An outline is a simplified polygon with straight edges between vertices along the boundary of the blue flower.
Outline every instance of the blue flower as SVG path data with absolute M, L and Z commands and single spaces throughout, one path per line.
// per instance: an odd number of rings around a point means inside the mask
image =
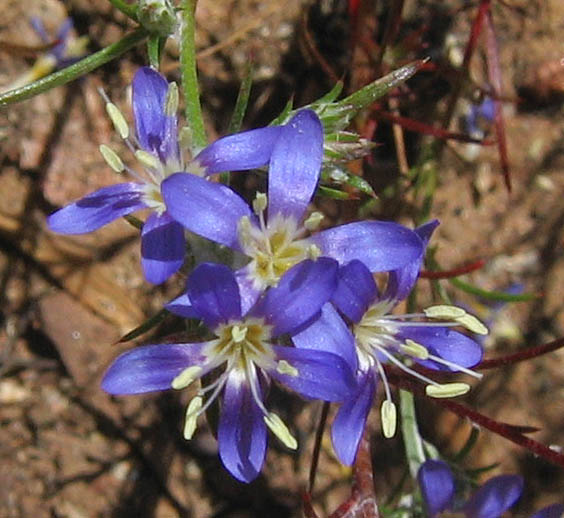
M 386 291 L 381 295 L 370 271 L 361 261 L 355 260 L 340 268 L 338 286 L 330 303 L 324 306 L 320 317 L 292 338 L 297 347 L 329 351 L 342 356 L 357 374 L 357 392 L 341 405 L 332 427 L 333 444 L 340 460 L 347 465 L 353 463 L 368 415 L 375 395 L 378 379 L 382 380 L 385 392 L 385 400 L 381 407 L 382 429 L 385 437 L 393 437 L 396 427 L 396 410 L 383 366 L 388 363 L 426 383 L 427 394 L 432 397 L 449 397 L 465 393 L 470 387 L 463 383 L 439 384 L 411 367 L 397 356 L 433 370 L 460 371 L 479 376 L 468 369 L 481 361 L 482 349 L 480 345 L 462 333 L 452 330 L 453 326 L 462 326 L 478 332 L 488 332 L 478 320 L 461 309 L 451 306 L 434 306 L 419 314 L 391 315 L 392 308 L 408 295 L 416 280 L 423 258 L 422 254 L 404 267 L 389 273 Z M 434 221 L 415 230 L 425 244 L 438 222 Z M 353 325 L 351 331 L 339 312 Z M 451 322 L 436 322 L 437 319 Z
M 108 370 L 102 382 L 102 388 L 113 395 L 133 394 L 173 388 L 181 389 L 212 370 L 219 373 L 214 382 L 200 389 L 187 408 L 184 435 L 188 440 L 195 431 L 196 419 L 223 392 L 218 434 L 219 453 L 224 466 L 239 480 L 249 482 L 258 475 L 266 454 L 266 426 L 287 446 L 296 449 L 297 443 L 281 419 L 265 408 L 264 397 L 272 378 L 305 397 L 338 402 L 346 398 L 354 387 L 354 378 L 345 361 L 333 354 L 322 351 L 311 351 L 273 344 L 281 334 L 290 333 L 313 317 L 330 297 L 336 284 L 337 263 L 333 259 L 321 258 L 316 261 L 306 260 L 288 270 L 276 287 L 266 291 L 250 311 L 242 312 L 239 289 L 233 272 L 227 266 L 210 263 L 200 264 L 190 276 L 187 283 L 192 315 L 203 320 L 216 337 L 208 342 L 141 346 L 118 357 Z
M 87 40 L 84 38 L 72 39 L 70 34 L 73 27 L 73 23 L 71 18 L 66 18 L 60 26 L 57 32 L 56 38 L 57 42 L 47 53 L 40 58 L 34 67 L 42 68 L 43 72 L 34 78 L 36 79 L 48 74 L 52 70 L 56 70 L 64 68 L 79 60 L 85 53 L 85 45 Z M 54 40 L 47 33 L 44 25 L 41 19 L 37 17 L 32 17 L 30 21 L 33 28 L 41 39 L 43 43 L 48 44 Z M 37 66 L 42 59 L 41 66 Z
M 312 110 L 301 110 L 282 129 L 272 151 L 268 180 L 268 195 L 258 194 L 251 207 L 239 196 L 224 186 L 204 181 L 196 176 L 172 175 L 163 182 L 162 193 L 172 217 L 193 232 L 244 254 L 250 259 L 249 263 L 237 273 L 244 308 L 250 307 L 265 288 L 276 284 L 285 271 L 302 260 L 322 256 L 331 257 L 342 263 L 361 258 L 371 271 L 387 271 L 401 267 L 421 255 L 423 247 L 421 240 L 413 231 L 392 222 L 366 221 L 342 225 L 308 236 L 309 231 L 317 228 L 322 217 L 320 213 L 314 213 L 304 221 L 304 214 L 317 186 L 323 158 L 323 128 L 317 116 Z M 190 204 L 180 203 L 187 197 L 196 201 Z
M 104 187 L 57 211 L 48 218 L 48 225 L 51 230 L 65 234 L 78 234 L 91 232 L 118 218 L 139 210 L 148 208 L 152 210 L 143 227 L 141 239 L 142 267 L 147 280 L 156 284 L 162 283 L 182 266 L 185 254 L 184 228 L 175 220 L 174 214 L 181 210 L 191 212 L 193 205 L 198 206 L 197 199 L 181 194 L 172 200 L 162 200 L 161 183 L 171 174 L 186 170 L 191 174 L 180 172 L 176 177 L 192 177 L 207 183 L 205 179 L 197 175 L 205 176 L 228 170 L 245 170 L 268 164 L 274 143 L 281 131 L 280 127 L 261 128 L 229 136 L 215 142 L 203 150 L 185 167 L 178 141 L 177 122 L 174 89 L 157 71 L 144 66 L 136 74 L 133 80 L 133 110 L 136 132 L 136 136 L 130 139 L 127 123 L 115 106 L 108 102 L 108 112 L 120 134 L 145 168 L 143 176 L 125 166 L 119 157 L 106 146 L 101 146 L 102 154 L 117 172 L 127 171 L 137 181 Z
M 448 465 L 443 461 L 427 460 L 420 467 L 417 477 L 428 517 L 433 518 L 445 511 L 459 511 L 467 518 L 498 518 L 515 504 L 523 492 L 524 480 L 520 475 L 502 475 L 491 478 L 474 492 L 466 502 L 457 502 L 455 498 L 455 483 L 453 474 Z M 560 504 L 555 504 L 539 510 L 532 518 L 560 518 L 564 510 L 564 506 Z

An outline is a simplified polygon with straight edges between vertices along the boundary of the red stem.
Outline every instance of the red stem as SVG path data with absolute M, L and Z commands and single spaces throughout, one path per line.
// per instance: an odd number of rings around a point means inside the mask
M 456 277 L 465 274 L 472 272 L 481 268 L 485 265 L 486 261 L 484 260 L 479 260 L 472 263 L 453 269 L 445 271 L 433 271 L 423 270 L 419 273 L 421 278 L 432 279 L 444 279 Z

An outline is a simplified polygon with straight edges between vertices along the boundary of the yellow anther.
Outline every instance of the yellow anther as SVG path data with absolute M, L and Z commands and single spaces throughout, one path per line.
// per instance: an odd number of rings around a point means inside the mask
M 186 411 L 185 422 L 183 433 L 183 435 L 186 440 L 190 440 L 192 438 L 197 426 L 197 419 L 199 414 L 199 410 L 202 408 L 203 400 L 202 396 L 195 396 L 190 402 L 188 406 Z
M 165 115 L 169 116 L 173 116 L 177 113 L 178 109 L 179 101 L 179 93 L 177 84 L 175 82 L 171 82 L 169 85 L 166 97 L 165 104 Z
M 249 328 L 245 326 L 241 327 L 237 325 L 234 325 L 231 330 L 231 334 L 232 340 L 236 343 L 240 343 L 244 341 L 246 337 L 248 329 Z
M 447 398 L 460 396 L 466 394 L 470 389 L 469 384 L 456 382 L 457 383 L 452 383 L 436 385 L 426 385 L 426 395 L 430 397 L 437 398 Z
M 171 387 L 178 390 L 183 389 L 190 385 L 195 379 L 197 379 L 202 371 L 202 368 L 198 366 L 192 366 L 187 368 L 182 371 L 173 379 L 171 383 Z
M 463 316 L 455 318 L 454 320 L 467 329 L 475 334 L 484 335 L 488 335 L 488 329 L 479 319 L 472 315 L 468 314 Z
M 285 446 L 293 450 L 297 449 L 298 444 L 296 439 L 292 436 L 289 430 L 282 420 L 276 414 L 271 412 L 266 416 L 264 416 L 264 421 L 268 427 Z
M 413 357 L 423 360 L 429 359 L 429 352 L 426 347 L 410 339 L 406 339 L 405 344 L 401 344 L 401 351 Z
M 390 400 L 385 400 L 381 406 L 381 421 L 382 431 L 385 438 L 391 438 L 395 435 L 397 423 L 397 412 L 396 405 Z
M 121 111 L 117 107 L 114 103 L 109 102 L 105 104 L 107 113 L 111 120 L 116 130 L 122 139 L 128 138 L 129 134 L 129 127 L 125 118 Z
M 125 167 L 122 161 L 118 155 L 111 148 L 103 144 L 99 146 L 99 150 L 107 164 L 112 168 L 115 172 L 120 173 L 124 171 Z
M 267 195 L 264 193 L 259 193 L 261 192 L 257 193 L 255 198 L 252 203 L 254 214 L 259 215 L 266 209 L 267 205 Z
M 290 364 L 285 360 L 280 360 L 277 364 L 276 370 L 281 374 L 286 374 L 295 377 L 297 377 L 299 373 L 298 369 L 293 366 Z
M 315 211 L 304 221 L 304 226 L 307 230 L 312 231 L 313 231 L 317 230 L 324 217 L 324 216 L 321 212 Z
M 155 156 L 148 152 L 143 150 L 136 150 L 135 153 L 136 158 L 146 167 L 153 169 L 159 169 L 160 164 L 159 160 Z
M 446 305 L 436 305 L 425 309 L 424 312 L 425 315 L 430 318 L 447 319 L 456 319 L 464 316 L 467 314 L 465 310 L 461 308 L 456 306 Z

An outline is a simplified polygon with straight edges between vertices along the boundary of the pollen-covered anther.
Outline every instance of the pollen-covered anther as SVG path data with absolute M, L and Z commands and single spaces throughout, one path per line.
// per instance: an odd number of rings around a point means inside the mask
M 318 259 L 321 255 L 321 251 L 320 249 L 317 245 L 313 244 L 312 244 L 308 246 L 307 251 L 307 257 L 313 260 L 314 260 Z
M 324 216 L 321 212 L 315 211 L 304 221 L 304 227 L 311 232 L 312 231 L 314 231 L 318 229 L 324 217 Z
M 396 405 L 390 400 L 385 399 L 382 404 L 380 412 L 381 416 L 381 420 L 382 432 L 385 438 L 391 438 L 395 435 L 397 424 L 397 412 Z
M 455 319 L 463 317 L 467 314 L 464 309 L 456 306 L 448 305 L 436 305 L 424 309 L 424 313 L 428 318 L 445 319 Z
M 103 144 L 99 146 L 99 150 L 107 164 L 112 168 L 115 172 L 120 173 L 124 171 L 125 167 L 121 159 L 118 154 L 106 145 Z
M 146 167 L 153 169 L 159 169 L 161 164 L 159 160 L 155 156 L 148 152 L 143 150 L 136 150 L 135 153 L 136 158 Z
M 171 82 L 168 87 L 165 103 L 165 114 L 168 116 L 174 116 L 178 110 L 179 102 L 179 93 L 177 84 L 175 82 Z
M 298 377 L 299 373 L 298 369 L 293 366 L 285 360 L 281 360 L 277 363 L 276 370 L 281 374 L 285 374 L 289 375 L 293 377 Z
M 263 213 L 267 206 L 268 201 L 267 200 L 267 195 L 264 193 L 258 192 L 255 198 L 252 203 L 254 214 L 259 215 Z
M 284 423 L 279 416 L 272 412 L 270 412 L 264 416 L 264 420 L 267 426 L 286 447 L 293 450 L 297 449 L 298 444 L 296 439 L 292 435 L 287 427 Z
M 127 139 L 129 135 L 129 127 L 125 118 L 121 111 L 117 107 L 116 105 L 110 102 L 106 102 L 106 111 L 114 126 L 114 127 L 122 139 Z
M 401 344 L 400 347 L 402 352 L 418 359 L 425 360 L 429 359 L 429 353 L 428 349 L 424 346 L 410 339 L 406 339 L 404 344 Z
M 233 342 L 238 343 L 239 343 L 243 342 L 246 338 L 248 330 L 248 327 L 245 326 L 241 327 L 237 325 L 234 325 L 231 329 L 231 335 Z
M 426 395 L 430 397 L 437 398 L 447 398 L 460 396 L 465 394 L 470 391 L 470 386 L 465 383 L 456 382 L 454 383 L 441 384 L 433 385 L 426 385 Z
M 172 380 L 171 384 L 172 388 L 178 390 L 183 389 L 190 385 L 194 380 L 198 378 L 202 371 L 202 368 L 198 366 L 190 366 L 182 371 Z
M 470 314 L 465 315 L 460 317 L 455 318 L 454 320 L 461 325 L 473 333 L 486 336 L 489 333 L 488 328 L 476 317 Z
M 203 398 L 200 396 L 195 396 L 190 402 L 187 408 L 185 418 L 185 423 L 183 433 L 184 438 L 187 440 L 191 439 L 197 427 L 197 419 L 203 404 Z

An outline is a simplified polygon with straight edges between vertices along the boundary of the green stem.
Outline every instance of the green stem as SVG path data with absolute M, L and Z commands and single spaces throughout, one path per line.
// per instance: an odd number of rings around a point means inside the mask
M 193 153 L 203 149 L 207 144 L 207 139 L 201 109 L 197 72 L 195 41 L 195 12 L 197 0 L 181 0 L 182 18 L 182 28 L 180 54 L 182 83 L 186 102 L 186 120 L 192 132 L 192 141 Z
M 72 65 L 32 83 L 16 89 L 11 90 L 0 95 L 0 107 L 6 106 L 10 104 L 23 101 L 54 88 L 65 84 L 75 79 L 92 71 L 122 54 L 147 37 L 148 33 L 145 29 L 139 28 L 117 42 L 91 55 Z
M 425 461 L 425 457 L 422 438 L 419 433 L 415 410 L 414 397 L 412 393 L 402 389 L 400 391 L 400 400 L 401 428 L 406 451 L 406 455 L 411 475 L 415 478 L 421 464 Z
M 119 10 L 127 16 L 135 21 L 138 21 L 137 14 L 137 4 L 129 4 L 122 0 L 108 0 L 115 8 Z

